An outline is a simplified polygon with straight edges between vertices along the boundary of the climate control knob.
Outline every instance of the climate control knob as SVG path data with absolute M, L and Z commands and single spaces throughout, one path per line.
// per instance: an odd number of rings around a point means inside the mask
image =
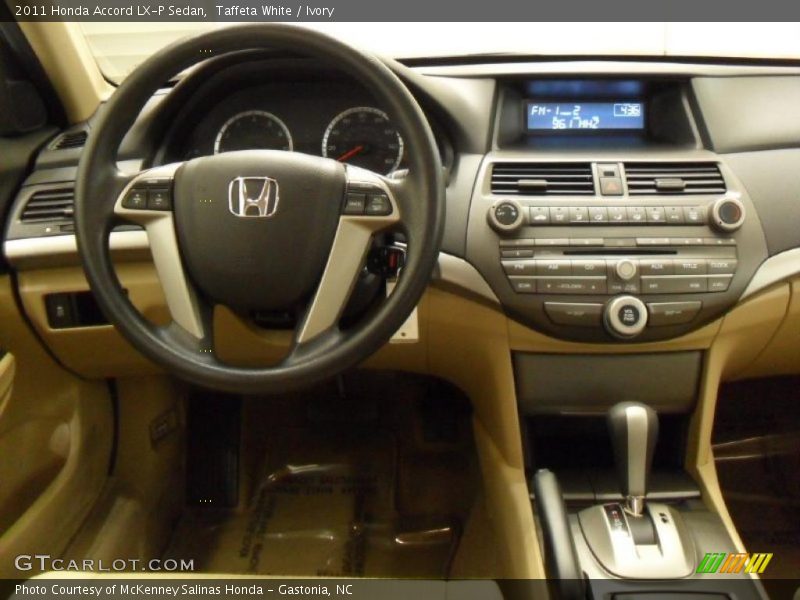
M 647 308 L 643 302 L 636 297 L 627 295 L 615 297 L 606 304 L 604 315 L 604 322 L 607 329 L 612 335 L 621 338 L 631 338 L 641 333 L 646 326 L 648 318 Z
M 712 205 L 711 212 L 711 223 L 718 229 L 725 232 L 731 232 L 741 227 L 745 218 L 745 209 L 743 203 L 737 199 L 733 198 L 723 198 L 718 200 Z
M 525 222 L 523 208 L 516 200 L 500 200 L 491 207 L 488 214 L 488 218 L 489 222 L 494 229 L 500 232 L 511 232 L 521 227 Z
M 635 261 L 624 259 L 617 262 L 615 266 L 615 272 L 618 278 L 623 281 L 628 281 L 636 277 L 638 269 Z

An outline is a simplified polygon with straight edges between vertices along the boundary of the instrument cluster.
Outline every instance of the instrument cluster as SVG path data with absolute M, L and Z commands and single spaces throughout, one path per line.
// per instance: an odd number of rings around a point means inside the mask
M 402 137 L 386 112 L 375 103 L 369 95 L 345 81 L 312 81 L 296 82 L 280 81 L 241 89 L 224 98 L 206 112 L 186 138 L 181 158 L 187 159 L 219 153 L 247 149 L 271 149 L 300 152 L 326 157 L 381 173 L 386 174 L 403 167 L 406 149 Z

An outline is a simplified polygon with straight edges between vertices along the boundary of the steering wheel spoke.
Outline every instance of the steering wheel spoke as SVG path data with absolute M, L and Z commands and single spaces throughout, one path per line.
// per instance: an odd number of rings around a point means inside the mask
M 304 344 L 337 327 L 360 273 L 364 267 L 365 260 L 375 234 L 398 224 L 401 219 L 397 201 L 388 179 L 369 171 L 348 165 L 346 191 L 341 214 L 331 250 L 320 283 L 297 329 L 295 339 L 296 344 Z
M 141 172 L 130 179 L 117 198 L 114 209 L 115 215 L 123 220 L 143 226 L 146 232 L 157 273 L 174 323 L 195 339 L 204 343 L 204 351 L 211 351 L 210 307 L 205 306 L 187 275 L 182 262 L 177 239 L 172 208 L 172 187 L 174 175 L 182 163 L 174 163 Z

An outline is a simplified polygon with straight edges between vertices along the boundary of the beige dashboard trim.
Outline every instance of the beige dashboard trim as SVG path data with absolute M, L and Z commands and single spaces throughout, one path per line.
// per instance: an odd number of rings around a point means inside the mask
M 800 274 L 800 248 L 795 248 L 775 255 L 766 260 L 758 269 L 740 298 L 742 300 L 778 282 L 789 279 L 794 276 Z
M 63 22 L 20 22 L 19 25 L 46 72 L 63 103 L 70 122 L 75 123 L 87 120 L 96 110 L 100 103 L 109 97 L 113 88 L 104 78 L 81 32 L 77 23 Z
M 9 264 L 19 269 L 44 268 L 57 267 L 77 264 L 79 260 L 76 237 L 72 235 L 60 235 L 47 237 L 7 240 L 4 244 L 4 254 Z M 136 259 L 150 255 L 147 235 L 144 230 L 138 231 L 116 231 L 111 233 L 109 241 L 110 249 L 115 252 L 133 252 L 137 254 Z
M 796 67 L 776 67 L 740 65 L 688 64 L 674 62 L 585 60 L 579 61 L 544 61 L 540 62 L 500 63 L 420 67 L 413 69 L 423 75 L 454 77 L 492 77 L 516 75 L 606 75 L 610 73 L 630 76 L 647 75 L 714 76 L 783 75 L 800 76 L 800 70 Z

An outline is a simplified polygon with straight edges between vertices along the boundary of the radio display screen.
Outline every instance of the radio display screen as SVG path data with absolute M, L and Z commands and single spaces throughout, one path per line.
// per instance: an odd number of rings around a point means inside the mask
M 645 124 L 644 118 L 645 106 L 642 101 L 586 102 L 550 102 L 528 101 L 526 113 L 527 130 L 532 132 L 583 131 L 643 131 Z

